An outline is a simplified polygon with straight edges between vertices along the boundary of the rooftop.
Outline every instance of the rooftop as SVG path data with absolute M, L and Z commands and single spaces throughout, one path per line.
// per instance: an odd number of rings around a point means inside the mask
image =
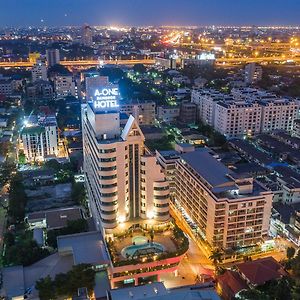
M 71 254 L 73 255 L 74 265 L 83 263 L 97 265 L 109 264 L 109 260 L 103 240 L 102 234 L 96 230 L 92 232 L 87 232 L 76 234 L 60 236 L 57 238 L 58 252 L 63 255 Z
M 205 285 L 185 286 L 177 288 L 171 289 L 167 289 L 162 282 L 154 282 L 154 283 L 138 286 L 111 290 L 109 293 L 112 300 L 138 300 L 142 299 L 155 300 L 214 300 L 221 300 L 217 294 L 214 289 Z
M 181 158 L 187 163 L 203 178 L 213 187 L 214 187 L 230 183 L 232 180 L 227 176 L 232 173 L 227 167 L 213 157 L 211 155 L 204 147 L 201 151 L 197 150 L 192 152 L 181 154 Z
M 28 222 L 32 222 L 39 219 L 46 219 L 47 229 L 51 229 L 60 228 L 67 226 L 68 221 L 77 220 L 82 218 L 82 213 L 80 208 L 78 207 L 73 207 L 69 208 L 55 209 L 52 210 L 44 211 L 29 213 L 27 216 Z
M 277 279 L 288 274 L 284 270 L 282 266 L 272 257 L 268 257 L 260 259 L 254 261 L 246 262 L 237 265 L 239 272 L 248 280 L 250 284 L 255 285 L 261 285 L 269 281 Z

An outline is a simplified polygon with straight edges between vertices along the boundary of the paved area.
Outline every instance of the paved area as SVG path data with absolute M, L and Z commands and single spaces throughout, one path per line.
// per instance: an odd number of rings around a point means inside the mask
M 181 285 L 186 285 L 195 284 L 197 281 L 197 276 L 200 276 L 204 274 L 209 275 L 213 275 L 214 272 L 213 267 L 209 259 L 207 259 L 205 255 L 201 252 L 199 248 L 193 240 L 189 239 L 190 244 L 189 249 L 186 256 L 182 260 L 178 268 L 177 274 L 174 274 L 174 272 L 165 274 L 160 277 L 161 281 L 163 281 L 167 288 L 177 287 Z

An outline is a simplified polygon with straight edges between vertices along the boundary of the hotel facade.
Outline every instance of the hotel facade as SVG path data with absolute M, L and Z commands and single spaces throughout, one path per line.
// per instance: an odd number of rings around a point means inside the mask
M 124 129 L 120 124 L 120 111 L 118 91 L 117 86 L 109 85 L 96 93 L 95 99 L 82 106 L 82 120 L 84 159 L 84 170 L 86 177 L 86 184 L 91 211 L 99 229 L 111 229 L 116 228 L 118 224 L 137 219 L 152 219 L 163 222 L 169 220 L 169 184 L 166 180 L 159 164 L 157 164 L 156 157 L 148 152 L 144 144 L 145 139 L 136 119 L 130 115 Z

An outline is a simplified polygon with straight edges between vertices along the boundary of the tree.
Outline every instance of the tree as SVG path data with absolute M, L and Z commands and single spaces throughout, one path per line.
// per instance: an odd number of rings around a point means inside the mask
M 4 242 L 8 248 L 9 247 L 10 247 L 14 245 L 15 243 L 15 238 L 14 234 L 10 232 L 6 232 L 4 236 Z
M 222 257 L 223 255 L 221 251 L 219 250 L 221 249 L 214 249 L 209 257 L 209 259 L 211 259 L 212 260 L 214 265 L 216 266 L 217 264 L 222 262 Z
M 294 247 L 288 247 L 286 253 L 287 258 L 288 260 L 292 259 L 295 255 L 296 250 L 295 249 Z
M 78 204 L 83 205 L 85 204 L 86 194 L 85 188 L 83 183 L 77 182 L 79 183 L 74 182 L 72 185 L 72 188 L 71 197 L 74 202 Z
M 90 294 L 91 294 L 95 285 L 95 272 L 90 264 L 80 264 L 73 267 L 69 272 L 57 274 L 54 280 L 49 276 L 36 282 L 36 288 L 39 292 L 39 296 L 41 300 L 45 300 L 56 299 L 56 297 L 72 297 L 77 294 L 79 288 L 86 288 Z
M 22 183 L 22 179 L 20 175 L 18 174 L 17 173 L 11 181 L 9 193 L 9 200 L 8 213 L 11 218 L 13 222 L 21 222 L 24 220 L 25 212 L 25 208 L 27 200 L 27 197 Z
M 146 67 L 142 64 L 135 64 L 133 67 L 134 72 L 143 74 L 144 73 L 147 71 Z
M 56 299 L 56 295 L 54 287 L 54 283 L 49 275 L 48 276 L 37 281 L 35 287 L 39 292 L 39 297 L 41 300 L 45 300 Z

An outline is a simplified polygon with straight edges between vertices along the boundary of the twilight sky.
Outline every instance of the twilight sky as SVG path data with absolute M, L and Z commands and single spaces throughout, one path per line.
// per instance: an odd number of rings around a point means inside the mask
M 47 25 L 51 26 L 56 25 L 80 25 L 84 23 L 88 23 L 92 25 L 211 25 L 239 25 L 243 24 L 248 25 L 300 25 L 300 0 L 0 0 L 0 27 L 11 26 Z M 40 23 L 43 18 L 44 23 Z

